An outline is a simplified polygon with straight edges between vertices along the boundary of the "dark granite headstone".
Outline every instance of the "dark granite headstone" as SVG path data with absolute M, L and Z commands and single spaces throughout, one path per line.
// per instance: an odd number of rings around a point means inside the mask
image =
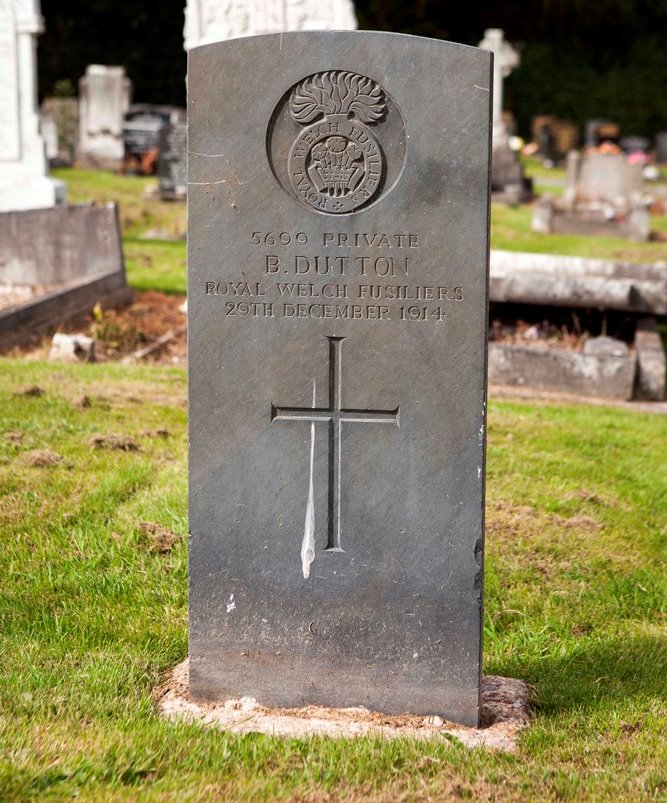
M 187 194 L 187 126 L 184 122 L 166 126 L 161 130 L 160 139 L 158 167 L 159 189 L 160 197 L 169 200 L 184 199 Z
M 249 37 L 196 48 L 189 53 L 190 575 L 190 685 L 194 700 L 217 700 L 248 695 L 270 706 L 362 706 L 391 713 L 436 714 L 473 725 L 478 723 L 481 651 L 491 54 L 472 47 L 396 34 L 320 32 Z
M 667 164 L 667 132 L 663 131 L 656 134 L 655 143 L 655 161 L 659 164 Z

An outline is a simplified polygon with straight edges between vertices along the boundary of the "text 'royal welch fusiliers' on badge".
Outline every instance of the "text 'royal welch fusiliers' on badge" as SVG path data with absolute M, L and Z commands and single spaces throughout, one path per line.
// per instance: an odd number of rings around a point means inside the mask
M 321 213 L 339 215 L 353 212 L 375 203 L 395 186 L 405 165 L 406 143 L 404 120 L 395 101 L 379 81 L 370 76 L 348 71 L 329 69 L 305 77 L 294 84 L 278 103 L 268 126 L 267 139 L 268 158 L 274 175 L 284 190 L 310 209 Z

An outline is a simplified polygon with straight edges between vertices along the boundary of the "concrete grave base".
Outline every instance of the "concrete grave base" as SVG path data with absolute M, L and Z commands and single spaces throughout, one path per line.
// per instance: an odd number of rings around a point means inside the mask
M 198 704 L 191 701 L 189 693 L 189 669 L 187 659 L 172 670 L 165 684 L 156 692 L 159 712 L 169 719 L 184 719 L 238 734 L 259 733 L 290 738 L 303 738 L 317 735 L 335 738 L 351 738 L 361 736 L 380 736 L 385 738 L 444 739 L 453 737 L 469 748 L 480 747 L 511 752 L 516 751 L 518 734 L 530 723 L 530 705 L 533 694 L 531 687 L 523 681 L 496 676 L 484 676 L 482 682 L 482 728 L 472 728 L 445 721 L 436 716 L 427 717 L 411 715 L 390 716 L 359 707 L 340 709 L 312 706 L 296 709 L 272 709 L 261 706 L 253 698 L 245 697 L 214 704 Z

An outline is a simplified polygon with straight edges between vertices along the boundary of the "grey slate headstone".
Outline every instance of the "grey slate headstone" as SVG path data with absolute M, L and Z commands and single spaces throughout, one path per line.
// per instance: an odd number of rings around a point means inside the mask
M 171 200 L 185 198 L 187 194 L 187 123 L 177 122 L 163 127 L 160 136 L 158 166 L 159 190 L 161 198 Z
M 491 54 L 474 48 L 396 34 L 321 32 L 250 37 L 196 48 L 189 53 L 190 545 L 190 685 L 195 700 L 217 700 L 248 695 L 269 706 L 362 706 L 391 713 L 436 714 L 470 724 L 478 724 L 481 652 Z

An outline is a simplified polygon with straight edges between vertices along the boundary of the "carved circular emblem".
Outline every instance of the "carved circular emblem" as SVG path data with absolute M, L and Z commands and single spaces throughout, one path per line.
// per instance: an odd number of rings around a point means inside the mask
M 402 169 L 405 153 L 405 139 L 402 118 L 395 105 L 378 83 L 370 78 L 352 72 L 332 70 L 311 75 L 294 86 L 280 102 L 272 120 L 267 141 L 269 156 L 274 173 L 283 187 L 305 205 L 320 212 L 331 214 L 345 214 L 360 208 L 380 196 L 390 178 L 392 186 Z M 389 170 L 385 150 L 386 143 L 394 163 L 393 169 Z
M 293 189 L 304 203 L 324 212 L 337 213 L 349 212 L 367 202 L 378 191 L 384 168 L 384 158 L 379 144 L 368 126 L 381 120 L 386 110 L 384 94 L 378 85 L 369 78 L 348 72 L 333 71 L 316 74 L 306 79 L 293 90 L 289 103 L 290 113 L 295 121 L 307 127 L 297 136 L 290 150 L 288 160 L 288 172 Z

